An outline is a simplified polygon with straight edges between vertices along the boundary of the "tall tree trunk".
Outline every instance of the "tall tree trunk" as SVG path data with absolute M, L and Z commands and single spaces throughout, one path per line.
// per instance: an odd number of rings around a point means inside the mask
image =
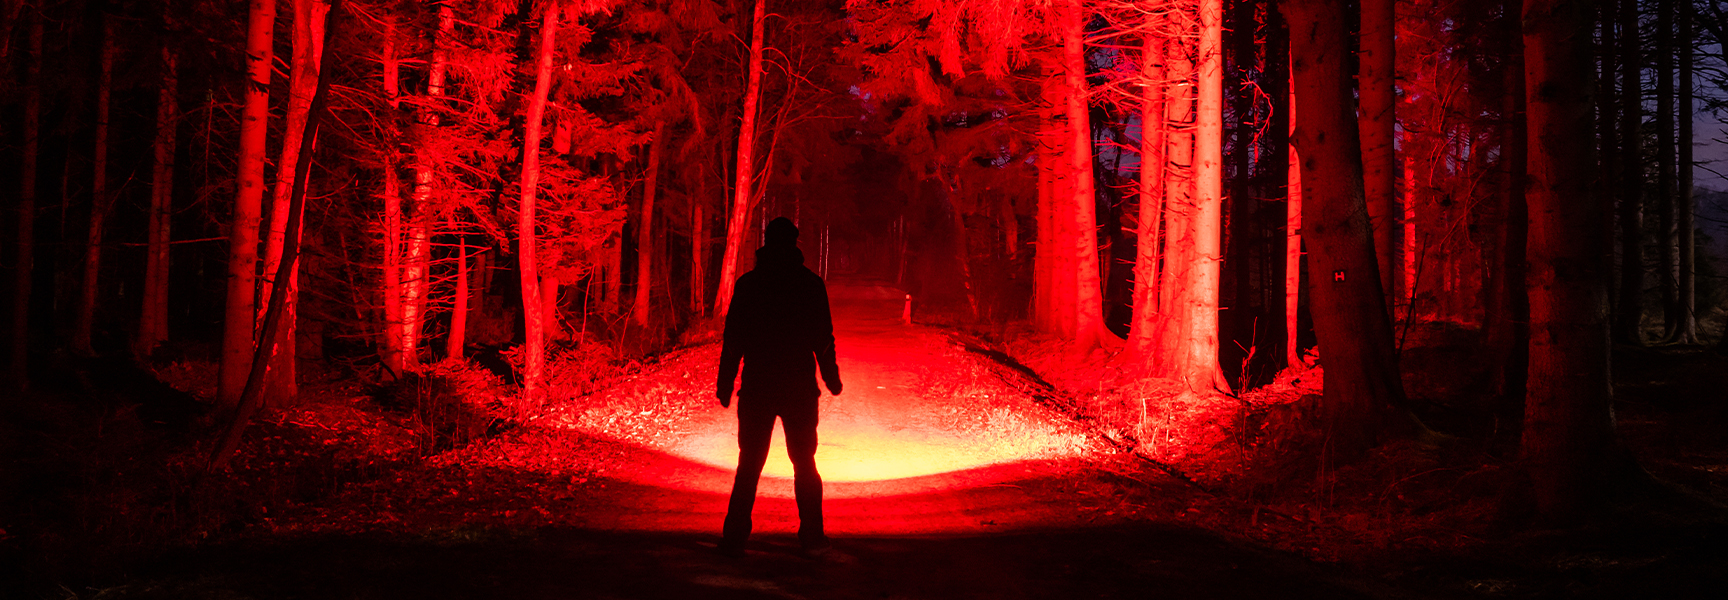
M 1501 158 L 1505 171 L 1505 189 L 1484 212 L 1491 213 L 1491 224 L 1496 230 L 1489 234 L 1487 265 L 1490 272 L 1483 318 L 1490 390 L 1500 398 L 1493 412 L 1502 425 L 1495 429 L 1512 434 L 1522 417 L 1529 353 L 1529 301 L 1526 287 L 1528 216 L 1526 193 L 1527 132 L 1525 127 L 1524 76 L 1522 56 L 1522 33 L 1516 20 L 1508 16 L 1500 33 L 1507 44 L 1504 94 L 1500 127 Z M 1506 0 L 1506 15 L 1517 14 L 1521 0 Z M 1613 130 L 1612 115 L 1604 115 L 1601 122 L 1606 130 Z M 1612 64 L 1605 63 L 1606 78 L 1612 79 Z
M 454 361 L 463 358 L 468 318 L 471 303 L 469 257 L 466 236 L 458 236 L 458 247 L 456 281 L 452 296 L 451 323 L 446 342 L 446 359 Z M 453 231 L 457 229 L 453 218 L 449 228 Z
M 1097 204 L 1093 170 L 1094 155 L 1086 90 L 1085 24 L 1087 17 L 1082 0 L 1066 0 L 1064 23 L 1064 70 L 1068 95 L 1066 101 L 1067 122 L 1070 144 L 1067 166 L 1072 182 L 1072 246 L 1074 255 L 1075 283 L 1074 342 L 1070 349 L 1078 353 L 1086 353 L 1102 344 L 1107 334 L 1103 321 L 1103 306 L 1098 260 L 1096 209 Z
M 1607 207 L 1594 193 L 1592 119 L 1591 3 L 1572 0 L 1525 0 L 1522 15 L 1528 113 L 1529 292 L 1531 315 L 1530 369 L 1522 443 L 1539 511 L 1548 516 L 1562 516 L 1599 498 L 1613 438 L 1607 321 L 1607 265 L 1600 241 Z
M 105 220 L 112 204 L 107 189 L 107 163 L 108 131 L 112 90 L 113 61 L 115 56 L 113 17 L 104 11 L 97 91 L 95 132 L 93 143 L 92 164 L 93 173 L 91 190 L 92 202 L 82 273 L 80 292 L 71 343 L 72 351 L 81 356 L 95 356 L 92 340 L 97 300 Z
M 1179 38 L 1165 43 L 1165 80 L 1171 83 L 1166 89 L 1164 126 L 1167 145 L 1164 194 L 1163 269 L 1160 278 L 1157 304 L 1163 314 L 1157 329 L 1159 353 L 1152 364 L 1154 376 L 1169 377 L 1176 373 L 1177 346 L 1185 341 L 1181 335 L 1179 319 L 1182 308 L 1177 304 L 1189 293 L 1191 270 L 1197 261 L 1198 251 L 1193 240 L 1195 201 L 1195 86 L 1191 83 L 1195 70 L 1187 43 Z
M 1387 298 L 1396 298 L 1398 287 L 1396 283 L 1398 246 L 1396 239 L 1398 233 L 1396 199 L 1397 166 L 1393 141 L 1395 133 L 1395 0 L 1362 0 L 1360 7 L 1360 50 L 1359 54 L 1361 150 L 1364 173 L 1364 191 L 1373 232 L 1382 288 Z
M 1066 126 L 1066 101 L 1069 95 L 1066 79 L 1058 57 L 1051 56 L 1043 65 L 1039 133 L 1039 186 L 1037 254 L 1035 258 L 1035 312 L 1040 329 L 1066 339 L 1075 339 L 1073 312 L 1075 275 L 1078 271 L 1070 264 L 1075 256 L 1071 236 L 1067 232 L 1074 222 L 1073 209 L 1067 205 L 1076 197 L 1071 191 L 1074 178 L 1069 176 L 1066 155 L 1074 151 L 1073 138 Z M 903 230 L 902 239 L 904 249 L 906 238 Z
M 551 74 L 559 16 L 558 3 L 546 2 L 537 55 L 535 86 L 527 108 L 517 229 L 519 267 L 526 347 L 522 365 L 523 399 L 530 403 L 538 402 L 544 373 L 545 353 L 545 323 L 536 250 L 535 204 L 540 173 L 539 148 L 542 137 L 542 121 L 551 84 Z
M 413 169 L 415 181 L 411 205 L 404 210 L 406 220 L 402 263 L 401 300 L 402 316 L 399 332 L 403 366 L 409 370 L 417 369 L 420 363 L 419 349 L 423 332 L 430 289 L 430 272 L 434 187 L 434 170 L 431 159 L 424 151 L 415 154 Z M 431 59 L 427 73 L 427 95 L 435 102 L 444 95 L 449 61 L 443 45 L 455 26 L 452 10 L 447 3 L 439 3 L 439 25 L 432 41 Z M 439 125 L 439 116 L 434 110 L 421 114 L 421 122 L 430 128 Z
M 384 315 L 384 326 L 379 343 L 381 359 L 387 368 L 400 375 L 407 367 L 402 346 L 401 330 L 403 321 L 401 256 L 403 231 L 400 180 L 393 146 L 400 132 L 391 127 L 389 131 L 392 144 L 382 152 L 382 168 L 383 237 L 381 262 L 382 280 L 380 292 Z M 386 21 L 382 53 L 382 75 L 384 91 L 392 110 L 400 107 L 400 60 L 396 53 L 397 27 L 393 21 Z
M 213 451 L 207 469 L 212 470 L 223 467 L 237 448 L 246 425 L 261 403 L 267 368 L 279 346 L 273 341 L 280 339 L 288 285 L 274 287 L 269 298 L 259 338 L 260 342 L 253 354 L 241 394 L 228 429 Z M 321 77 L 310 106 L 310 114 L 304 134 L 307 141 L 295 159 L 296 170 L 299 174 L 291 191 L 289 219 L 291 230 L 284 238 L 285 246 L 276 277 L 277 281 L 285 281 L 298 260 L 301 246 L 301 227 L 313 148 L 326 110 L 329 80 Z M 338 18 L 333 17 L 327 26 L 324 41 L 326 47 L 335 36 Z M 333 62 L 331 58 L 335 53 L 334 49 L 322 58 L 319 72 L 329 74 Z M 340 0 L 334 0 L 333 11 L 340 11 Z
M 666 125 L 660 120 L 655 126 L 652 140 L 650 144 L 646 170 L 637 246 L 638 250 L 636 284 L 631 313 L 637 324 L 644 327 L 649 326 L 654 255 L 660 246 L 655 240 L 653 226 L 655 203 L 658 185 L 661 155 L 663 151 Z
M 228 276 L 218 391 L 218 404 L 225 408 L 236 408 L 245 389 L 249 363 L 254 349 L 254 299 L 261 202 L 264 186 L 263 175 L 268 113 L 268 92 L 272 73 L 275 0 L 251 0 L 248 12 L 247 53 L 247 81 L 241 115 L 240 144 L 236 175 L 238 183 L 228 238 L 229 246 Z
M 1312 311 L 1321 358 L 1325 368 L 1323 415 L 1327 437 L 1336 456 L 1349 460 L 1375 444 L 1394 422 L 1395 407 L 1402 405 L 1403 395 L 1373 237 L 1364 202 L 1361 155 L 1349 74 L 1345 69 L 1349 49 L 1344 4 L 1341 0 L 1298 0 L 1282 6 L 1291 28 L 1295 92 L 1302 120 L 1295 132 L 1295 142 L 1302 156 L 1303 240 L 1310 252 L 1309 264 L 1314 277 Z
M 1141 110 L 1140 171 L 1138 185 L 1138 214 L 1136 255 L 1134 271 L 1133 310 L 1127 347 L 1131 362 L 1147 369 L 1161 352 L 1157 346 L 1164 307 L 1158 305 L 1160 247 L 1159 238 L 1164 207 L 1165 143 L 1166 125 L 1165 116 L 1165 45 L 1169 42 L 1158 33 L 1149 28 L 1142 36 L 1141 61 Z
M 1660 296 L 1664 318 L 1664 340 L 1672 339 L 1679 326 L 1678 281 L 1678 254 L 1676 242 L 1676 167 L 1674 54 L 1673 15 L 1675 11 L 1675 0 L 1657 0 L 1656 53 L 1657 104 L 1656 113 L 1657 143 L 1658 239 Z
M 282 260 L 285 236 L 290 229 L 288 203 L 296 178 L 295 163 L 304 140 L 311 100 L 316 91 L 320 75 L 317 71 L 322 49 L 318 46 L 322 41 L 327 4 L 314 0 L 294 0 L 288 98 L 282 144 L 270 209 L 268 230 L 265 235 L 262 276 L 259 282 L 259 301 L 269 298 L 275 284 L 275 275 Z M 263 400 L 267 407 L 291 401 L 297 394 L 297 371 L 295 341 L 297 319 L 298 265 L 291 265 L 287 272 L 285 300 L 282 309 L 281 338 L 273 341 L 277 350 L 267 371 Z M 302 230 L 301 224 L 292 224 L 295 231 Z M 260 311 L 257 321 L 262 324 L 264 314 Z
M 756 185 L 754 181 L 755 169 L 754 154 L 756 122 L 759 110 L 763 64 L 764 25 L 766 0 L 755 0 L 749 60 L 747 67 L 747 85 L 738 140 L 733 205 L 728 219 L 726 243 L 715 304 L 716 308 L 715 318 L 723 320 L 728 312 L 734 285 L 739 273 L 739 262 Z
M 1642 344 L 1640 328 L 1643 312 L 1644 259 L 1642 237 L 1644 172 L 1641 145 L 1642 97 L 1640 39 L 1638 32 L 1638 2 L 1634 0 L 1621 0 L 1618 9 L 1620 35 L 1618 41 L 1621 73 L 1620 82 L 1619 139 L 1622 145 L 1617 169 L 1621 257 L 1618 310 L 1613 326 L 1613 339 L 1619 343 Z
M 153 144 L 154 161 L 152 175 L 151 201 L 147 222 L 147 256 L 139 331 L 134 341 L 134 357 L 147 360 L 157 345 L 167 339 L 167 302 L 169 281 L 172 204 L 176 130 L 178 119 L 176 57 L 166 41 L 160 49 L 160 66 L 155 138 Z
M 1677 183 L 1679 187 L 1677 198 L 1678 292 L 1677 313 L 1678 323 L 1670 340 L 1677 343 L 1698 344 L 1696 310 L 1695 201 L 1693 193 L 1694 52 L 1693 5 L 1689 2 L 1683 2 L 1678 13 L 1679 86 Z
M 1295 94 L 1293 70 L 1289 77 L 1288 114 L 1287 136 L 1289 141 L 1288 148 L 1286 217 L 1285 221 L 1284 278 L 1284 291 L 1285 361 L 1288 368 L 1301 369 L 1305 364 L 1301 359 L 1299 341 L 1299 309 L 1302 247 L 1301 230 L 1303 204 L 1301 170 L 1298 151 L 1294 143 L 1297 124 L 1297 102 Z
M 691 216 L 692 235 L 690 239 L 691 249 L 690 298 L 691 314 L 699 319 L 707 312 L 705 291 L 707 262 L 707 251 L 709 244 L 707 229 L 707 217 L 705 213 L 706 194 L 691 194 L 692 211 Z
M 32 8 L 28 33 L 24 98 L 23 148 L 20 169 L 20 189 L 18 205 L 17 250 L 14 277 L 11 342 L 9 373 L 14 388 L 21 390 L 28 387 L 29 375 L 28 360 L 30 299 L 32 291 L 37 168 L 40 140 L 41 82 L 43 19 L 39 5 Z

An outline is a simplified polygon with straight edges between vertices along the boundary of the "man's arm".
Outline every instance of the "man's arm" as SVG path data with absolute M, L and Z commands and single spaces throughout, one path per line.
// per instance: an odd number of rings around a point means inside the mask
M 744 325 L 740 313 L 744 312 L 742 303 L 738 302 L 745 294 L 748 287 L 742 280 L 735 285 L 733 301 L 729 304 L 731 308 L 726 316 L 722 339 L 722 349 L 716 388 L 716 396 L 722 407 L 729 407 L 740 367 L 744 345 Z
M 843 388 L 838 369 L 830 305 L 824 282 L 818 278 L 816 288 L 818 293 L 815 354 L 823 381 L 832 394 L 839 395 Z

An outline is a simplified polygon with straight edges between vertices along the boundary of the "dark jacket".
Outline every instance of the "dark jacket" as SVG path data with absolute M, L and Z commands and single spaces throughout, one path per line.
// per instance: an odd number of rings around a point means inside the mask
M 829 302 L 823 280 L 803 265 L 803 255 L 794 245 L 774 245 L 757 249 L 755 269 L 738 278 L 725 324 L 718 390 L 728 396 L 742 360 L 742 382 L 737 395 L 742 400 L 815 400 L 821 395 L 816 382 L 817 367 L 829 389 L 837 393 L 840 387 Z

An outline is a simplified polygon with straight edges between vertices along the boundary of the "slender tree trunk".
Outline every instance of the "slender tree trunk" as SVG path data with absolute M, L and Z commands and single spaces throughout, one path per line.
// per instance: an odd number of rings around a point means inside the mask
M 536 251 L 537 245 L 535 215 L 537 190 L 540 173 L 539 148 L 542 138 L 542 121 L 551 84 L 551 74 L 559 16 L 558 3 L 546 2 L 537 57 L 535 87 L 527 108 L 517 229 L 520 282 L 522 298 L 526 349 L 522 365 L 523 399 L 530 403 L 538 402 L 544 373 L 546 328 Z
M 248 12 L 247 55 L 247 82 L 241 116 L 240 146 L 236 174 L 238 185 L 229 234 L 229 263 L 218 396 L 218 403 L 225 408 L 236 408 L 245 389 L 249 362 L 254 350 L 254 298 L 259 223 L 264 186 L 263 175 L 268 113 L 268 92 L 272 72 L 273 48 L 272 44 L 275 9 L 275 0 L 251 0 Z
M 1198 98 L 1192 162 L 1194 196 L 1191 204 L 1176 203 L 1170 207 L 1175 217 L 1186 222 L 1181 229 L 1173 228 L 1170 243 L 1186 249 L 1170 267 L 1171 280 L 1178 283 L 1169 309 L 1171 334 L 1164 349 L 1171 354 L 1170 367 L 1164 375 L 1184 382 L 1192 392 L 1206 392 L 1216 389 L 1227 393 L 1230 388 L 1217 363 L 1222 201 L 1222 0 L 1201 0 L 1199 7 Z
M 636 283 L 631 314 L 637 324 L 644 327 L 648 326 L 650 321 L 652 278 L 654 256 L 659 247 L 654 238 L 653 223 L 661 156 L 664 146 L 666 124 L 662 121 L 656 124 L 649 150 L 646 170 L 637 247 L 638 253 Z
M 1069 264 L 1074 258 L 1072 238 L 1067 232 L 1074 222 L 1073 211 L 1068 205 L 1075 196 L 1070 189 L 1074 179 L 1067 173 L 1073 137 L 1066 127 L 1067 84 L 1056 56 L 1044 62 L 1042 77 L 1039 141 L 1039 204 L 1035 291 L 1037 320 L 1042 330 L 1066 339 L 1075 339 L 1073 312 L 1074 289 L 1076 269 Z
M 1288 137 L 1287 194 L 1285 228 L 1284 320 L 1286 336 L 1285 345 L 1285 360 L 1288 368 L 1301 369 L 1306 365 L 1301 359 L 1299 341 L 1299 306 L 1301 275 L 1301 261 L 1302 185 L 1299 155 L 1294 143 L 1297 124 L 1297 103 L 1295 95 L 1294 76 L 1293 71 L 1290 76 L 1288 103 Z
M 1363 0 L 1360 5 L 1360 42 L 1359 63 L 1360 109 L 1359 113 L 1365 197 L 1372 227 L 1383 292 L 1389 298 L 1396 298 L 1397 288 L 1395 284 L 1398 228 L 1395 196 L 1396 192 L 1397 166 L 1393 143 L 1395 102 L 1395 0 Z
M 155 139 L 153 143 L 154 161 L 152 176 L 151 201 L 147 224 L 147 256 L 139 332 L 135 340 L 134 355 L 141 360 L 148 359 L 157 345 L 167 339 L 167 303 L 170 262 L 170 230 L 172 211 L 175 142 L 178 117 L 177 92 L 177 63 L 172 49 L 165 43 L 160 50 L 160 67 Z
M 1678 283 L 1678 255 L 1676 241 L 1676 167 L 1674 53 L 1673 15 L 1675 11 L 1675 0 L 1657 0 L 1656 53 L 1657 104 L 1656 113 L 1657 141 L 1658 239 L 1660 296 L 1664 318 L 1664 340 L 1672 339 L 1679 326 Z
M 21 165 L 17 233 L 17 249 L 13 292 L 11 353 L 9 371 L 13 388 L 20 390 L 28 388 L 29 374 L 28 360 L 30 299 L 32 291 L 37 168 L 40 140 L 41 82 L 43 19 L 39 5 L 31 11 L 27 45 L 23 131 L 24 139 Z
M 1167 144 L 1164 194 L 1163 269 L 1159 280 L 1158 305 L 1163 314 L 1157 330 L 1159 354 L 1153 362 L 1153 373 L 1160 377 L 1176 376 L 1178 346 L 1186 341 L 1181 334 L 1181 299 L 1190 293 L 1188 280 L 1197 261 L 1198 251 L 1193 239 L 1193 214 L 1195 210 L 1195 86 L 1191 84 L 1195 69 L 1186 43 L 1178 39 L 1165 43 L 1165 79 L 1170 83 L 1166 90 L 1164 127 Z
M 1618 123 L 1619 98 L 1616 92 L 1616 81 L 1619 71 L 1618 61 L 1619 55 L 1617 25 L 1617 11 L 1620 0 L 1600 0 L 1598 4 L 1597 89 L 1596 100 L 1599 171 L 1602 177 L 1600 189 L 1611 199 L 1619 188 L 1620 146 Z M 1522 98 L 1522 83 L 1517 86 L 1508 88 L 1508 97 Z M 1522 33 L 1517 25 L 1510 25 L 1514 37 L 1521 41 Z M 1616 314 L 1615 295 L 1610 295 L 1610 314 Z M 1514 14 L 1512 0 L 1508 0 L 1508 15 Z M 1612 244 L 1613 235 L 1611 230 L 1607 242 Z M 1516 70 L 1521 78 L 1522 68 Z
M 1159 326 L 1165 308 L 1158 304 L 1160 247 L 1159 238 L 1164 207 L 1165 143 L 1165 45 L 1169 42 L 1150 28 L 1142 37 L 1141 60 L 1141 136 L 1140 145 L 1141 167 L 1138 184 L 1138 213 L 1136 257 L 1134 270 L 1133 311 L 1128 346 L 1130 361 L 1148 370 L 1162 350 L 1157 347 Z
M 1607 322 L 1607 264 L 1598 239 L 1605 226 L 1606 205 L 1594 194 L 1592 120 L 1591 3 L 1572 0 L 1526 0 L 1522 15 L 1528 113 L 1529 288 L 1531 316 L 1530 375 L 1522 443 L 1540 513 L 1550 516 L 1564 516 L 1600 497 L 1613 437 Z
M 463 356 L 467 327 L 467 320 L 470 309 L 470 276 L 468 247 L 465 236 L 458 236 L 458 250 L 455 288 L 452 295 L 452 308 L 450 329 L 446 342 L 446 358 L 453 361 L 460 360 Z M 450 225 L 452 232 L 457 228 L 453 219 Z
M 1619 155 L 1618 177 L 1621 260 L 1618 311 L 1613 328 L 1613 339 L 1619 343 L 1642 344 L 1640 328 L 1643 314 L 1644 259 L 1642 238 L 1644 173 L 1641 146 L 1642 97 L 1640 41 L 1638 33 L 1638 2 L 1634 0 L 1621 0 L 1618 13 L 1620 32 L 1619 40 L 1621 77 L 1620 82 L 1619 138 L 1623 148 Z
M 1690 2 L 1682 2 L 1678 13 L 1679 55 L 1678 92 L 1679 96 L 1678 117 L 1679 138 L 1678 142 L 1677 181 L 1679 187 L 1677 198 L 1678 291 L 1677 315 L 1678 323 L 1671 341 L 1684 344 L 1698 344 L 1696 309 L 1695 200 L 1693 194 L 1694 51 L 1693 6 Z
M 690 279 L 690 299 L 692 315 L 702 317 L 707 312 L 705 287 L 706 283 L 707 253 L 709 242 L 706 228 L 707 218 L 704 208 L 706 195 L 693 194 L 691 198 L 692 205 L 691 222 L 692 229 L 691 240 L 691 253 L 692 259 Z
M 715 302 L 716 310 L 715 318 L 723 320 L 728 312 L 735 281 L 739 274 L 739 261 L 747 227 L 750 210 L 753 206 L 755 183 L 754 145 L 757 114 L 759 110 L 763 64 L 763 45 L 766 0 L 755 0 L 746 91 L 738 140 L 733 206 L 728 221 L 726 244 Z
M 327 4 L 313 0 L 294 0 L 288 98 L 282 145 L 269 214 L 269 227 L 265 235 L 262 276 L 258 284 L 260 304 L 269 297 L 275 284 L 275 275 L 282 260 L 285 236 L 290 229 L 288 203 L 296 177 L 294 162 L 304 141 L 311 100 L 316 91 L 320 75 L 317 71 L 322 50 L 318 46 L 322 41 Z M 297 394 L 297 371 L 295 341 L 297 318 L 298 266 L 288 268 L 280 339 L 274 340 L 276 351 L 267 372 L 263 404 L 270 406 L 291 401 Z M 260 311 L 257 321 L 262 324 L 264 314 Z M 301 224 L 293 224 L 293 230 L 301 230 Z
M 107 189 L 107 165 L 108 131 L 112 90 L 112 75 L 115 52 L 113 18 L 104 11 L 103 18 L 102 47 L 100 53 L 97 92 L 95 133 L 93 145 L 92 205 L 82 272 L 81 286 L 71 344 L 74 353 L 86 357 L 95 355 L 92 338 L 97 300 L 105 220 L 112 204 Z
M 1484 310 L 1485 348 L 1488 356 L 1489 388 L 1500 397 L 1494 413 L 1503 425 L 1496 429 L 1512 433 L 1522 417 L 1529 355 L 1529 300 L 1526 288 L 1528 213 L 1526 198 L 1527 131 L 1525 126 L 1524 75 L 1522 56 L 1522 33 L 1516 20 L 1507 18 L 1502 33 L 1507 44 L 1505 82 L 1500 137 L 1502 160 L 1505 170 L 1505 190 L 1485 212 L 1492 212 L 1491 225 L 1498 229 L 1490 234 L 1492 254 L 1487 256 L 1490 273 Z M 1521 0 L 1507 0 L 1507 15 L 1517 14 Z M 1601 122 L 1607 131 L 1613 129 L 1612 115 L 1603 115 Z M 1606 79 L 1613 78 L 1612 64 L 1605 64 Z
M 391 370 L 400 375 L 407 367 L 403 350 L 401 331 L 403 321 L 401 256 L 403 239 L 401 191 L 395 151 L 388 148 L 382 154 L 383 171 L 382 176 L 383 227 L 381 295 L 385 320 L 379 345 L 382 362 Z M 400 108 L 400 61 L 396 54 L 395 44 L 397 29 L 394 22 L 386 21 L 382 53 L 382 75 L 384 92 L 392 109 Z M 392 143 L 400 134 L 393 127 L 390 131 Z
M 1312 312 L 1325 373 L 1323 418 L 1330 447 L 1337 457 L 1347 459 L 1358 456 L 1388 432 L 1396 407 L 1402 404 L 1403 394 L 1372 233 L 1363 198 L 1361 153 L 1346 61 L 1349 50 L 1343 2 L 1338 0 L 1298 0 L 1282 6 L 1291 27 L 1295 92 L 1302 119 L 1295 132 L 1295 142 L 1302 156 L 1303 240 L 1309 251 L 1309 266 L 1314 274 Z
M 1084 41 L 1086 14 L 1083 0 L 1068 0 L 1065 6 L 1064 63 L 1066 86 L 1069 91 L 1066 101 L 1067 121 L 1071 150 L 1068 155 L 1069 176 L 1073 179 L 1072 194 L 1073 243 L 1075 278 L 1074 344 L 1070 348 L 1077 353 L 1086 353 L 1102 344 L 1107 334 L 1103 321 L 1103 305 L 1098 263 L 1096 204 L 1093 163 L 1094 159 L 1087 95 L 1086 64 Z
M 229 428 L 213 451 L 207 468 L 211 470 L 224 467 L 227 460 L 238 447 L 242 434 L 252 415 L 261 404 L 266 373 L 274 353 L 280 349 L 274 341 L 280 339 L 288 285 L 274 287 L 268 301 L 259 344 L 253 353 L 246 379 Z M 278 267 L 277 280 L 283 282 L 298 261 L 301 245 L 301 227 L 313 148 L 326 109 L 329 84 L 328 79 L 321 78 L 312 101 L 305 135 L 307 140 L 295 160 L 298 177 L 291 191 L 289 221 L 292 229 L 285 238 L 284 252 Z M 319 71 L 328 75 L 332 62 L 331 58 L 335 53 L 333 48 L 322 60 Z M 335 36 L 337 23 L 334 17 L 324 33 L 326 46 Z M 335 0 L 333 10 L 340 10 L 340 0 Z
M 419 349 L 423 332 L 430 287 L 431 242 L 434 192 L 434 169 L 431 158 L 424 152 L 417 152 L 413 164 L 415 181 L 411 205 L 405 208 L 405 241 L 403 250 L 401 292 L 402 319 L 399 332 L 403 363 L 406 369 L 417 369 L 420 363 Z M 444 95 L 448 68 L 448 56 L 442 45 L 454 27 L 452 10 L 447 3 L 439 3 L 439 27 L 432 42 L 433 48 L 427 74 L 427 95 L 435 102 Z M 429 111 L 421 116 L 421 123 L 435 128 L 440 123 L 437 112 Z

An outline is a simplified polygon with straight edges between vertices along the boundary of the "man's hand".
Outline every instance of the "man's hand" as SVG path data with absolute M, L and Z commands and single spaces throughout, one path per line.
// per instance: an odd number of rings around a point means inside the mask
M 716 395 L 720 405 L 724 408 L 729 408 L 733 391 L 732 386 L 725 383 L 717 384 Z
M 831 394 L 837 396 L 841 394 L 843 387 L 842 383 L 837 375 L 832 378 L 824 378 L 827 387 Z

